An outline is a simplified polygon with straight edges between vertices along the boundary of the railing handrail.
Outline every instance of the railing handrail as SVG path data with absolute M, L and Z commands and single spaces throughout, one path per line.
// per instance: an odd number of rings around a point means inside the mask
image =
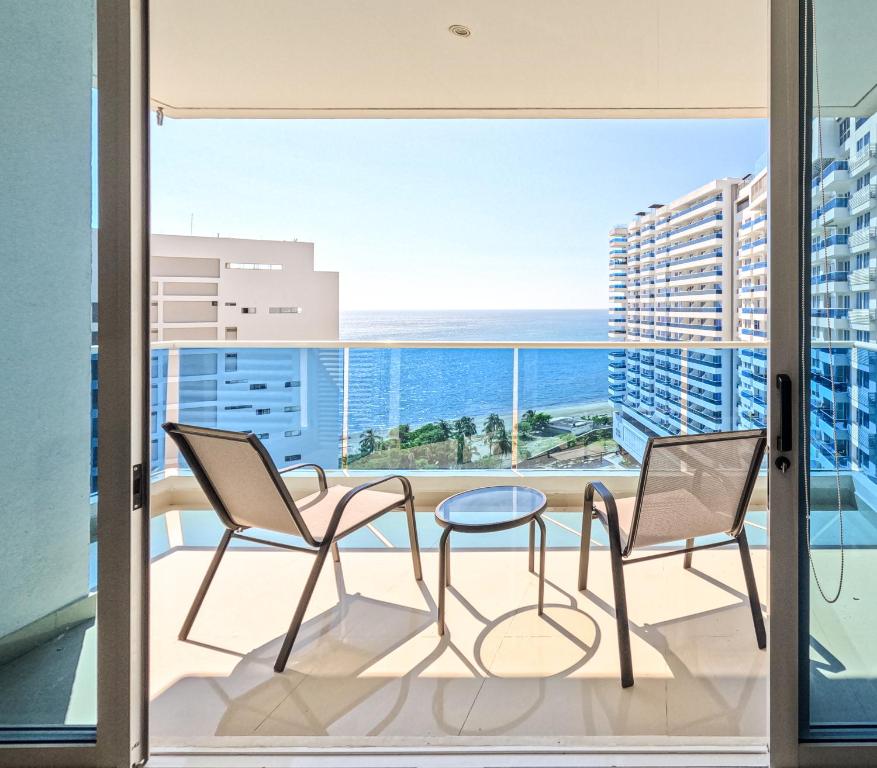
M 186 349 L 231 348 L 362 349 L 411 349 L 415 348 L 454 349 L 619 349 L 720 349 L 769 348 L 769 341 L 733 340 L 677 341 L 615 341 L 608 339 L 604 341 L 452 341 L 402 340 L 295 340 L 288 341 L 268 340 L 261 341 L 227 340 L 201 340 L 153 342 L 150 348 L 176 350 Z M 835 347 L 842 347 L 844 342 L 834 342 Z

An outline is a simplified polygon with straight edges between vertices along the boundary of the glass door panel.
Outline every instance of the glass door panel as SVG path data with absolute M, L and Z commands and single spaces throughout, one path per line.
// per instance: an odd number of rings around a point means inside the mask
M 877 600 L 873 588 L 873 573 L 877 563 L 877 97 L 877 58 L 872 51 L 877 30 L 877 5 L 843 0 L 814 0 L 813 7 L 805 7 L 804 35 L 814 42 L 809 47 L 809 189 L 803 195 L 809 226 L 801 232 L 806 256 L 801 272 L 809 282 L 809 314 L 802 336 L 809 339 L 804 395 L 809 399 L 801 448 L 807 460 L 802 499 L 800 576 L 802 583 L 802 666 L 800 679 L 802 740 L 847 740 L 873 737 L 877 731 Z
M 55 741 L 93 739 L 97 720 L 96 541 L 97 310 L 96 187 L 95 4 L 88 2 L 4 2 L 0 2 L 0 87 L 6 106 L 0 119 L 4 147 L 0 155 L 0 253 L 4 254 L 0 301 L 4 309 L 4 360 L 0 389 L 4 445 L 0 452 L 0 577 L 0 741 L 50 738 Z

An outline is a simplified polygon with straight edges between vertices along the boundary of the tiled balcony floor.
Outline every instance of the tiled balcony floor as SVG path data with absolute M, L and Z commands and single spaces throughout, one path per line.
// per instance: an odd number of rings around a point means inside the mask
M 578 514 L 549 512 L 545 616 L 536 615 L 537 578 L 527 571 L 526 528 L 484 537 L 453 535 L 453 585 L 449 592 L 446 636 L 436 633 L 437 557 L 430 516 L 419 514 L 425 582 L 414 582 L 410 554 L 404 547 L 404 518 L 386 521 L 378 533 L 385 543 L 369 549 L 367 530 L 342 553 L 340 567 L 327 562 L 285 674 L 274 674 L 272 665 L 312 561 L 309 555 L 256 548 L 236 548 L 227 553 L 187 643 L 176 640 L 177 632 L 212 553 L 209 549 L 176 548 L 152 564 L 151 738 L 154 745 L 302 744 L 449 743 L 550 743 L 630 737 L 739 737 L 759 743 L 766 742 L 767 653 L 757 650 L 736 547 L 696 552 L 692 571 L 683 570 L 681 556 L 640 564 L 626 569 L 636 686 L 625 690 L 620 687 L 608 552 L 602 547 L 593 551 L 588 593 L 576 592 Z M 760 546 L 752 552 L 763 602 L 765 594 L 766 551 Z

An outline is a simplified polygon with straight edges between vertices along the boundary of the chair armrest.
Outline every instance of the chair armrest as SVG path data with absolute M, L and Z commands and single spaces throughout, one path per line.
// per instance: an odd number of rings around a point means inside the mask
M 278 470 L 280 475 L 297 470 L 306 468 L 310 468 L 314 469 L 317 475 L 320 489 L 323 491 L 327 491 L 327 481 L 325 472 L 321 466 L 311 463 L 305 463 L 301 464 L 291 465 Z
M 614 496 L 610 490 L 601 482 L 592 482 L 587 485 L 584 494 L 584 514 L 590 513 L 593 518 L 597 518 L 597 513 L 594 512 L 594 507 L 593 502 L 595 494 L 600 497 L 606 507 L 606 512 L 607 516 L 612 515 L 617 517 L 617 508 Z
M 334 511 L 330 522 L 322 539 L 317 544 L 322 544 L 333 539 L 346 507 L 356 495 L 364 491 L 393 480 L 397 480 L 402 484 L 404 501 L 413 500 L 413 496 L 410 481 L 406 477 L 399 475 L 391 475 L 380 479 L 362 484 L 353 488 L 344 495 L 338 503 Z

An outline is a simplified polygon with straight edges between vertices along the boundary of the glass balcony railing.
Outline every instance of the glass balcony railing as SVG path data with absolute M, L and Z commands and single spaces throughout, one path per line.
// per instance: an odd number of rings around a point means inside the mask
M 635 467 L 649 436 L 747 428 L 765 424 L 767 344 L 763 343 L 693 342 L 649 347 L 640 343 L 572 342 L 568 345 L 528 343 L 447 344 L 419 342 L 379 345 L 364 342 L 262 346 L 242 343 L 157 344 L 151 353 L 151 470 L 155 478 L 188 470 L 160 428 L 167 419 L 258 434 L 277 465 L 314 461 L 330 469 L 354 471 L 479 471 L 521 469 L 581 469 L 624 470 Z M 811 423 L 814 456 L 825 465 L 824 436 L 831 430 L 831 388 L 826 366 L 834 364 L 838 428 L 845 468 L 856 467 L 856 457 L 846 453 L 853 434 L 859 447 L 869 445 L 855 420 L 877 422 L 877 396 L 869 389 L 871 377 L 877 377 L 877 352 L 839 341 L 831 352 L 815 341 L 811 353 L 812 372 L 808 386 L 813 394 Z

